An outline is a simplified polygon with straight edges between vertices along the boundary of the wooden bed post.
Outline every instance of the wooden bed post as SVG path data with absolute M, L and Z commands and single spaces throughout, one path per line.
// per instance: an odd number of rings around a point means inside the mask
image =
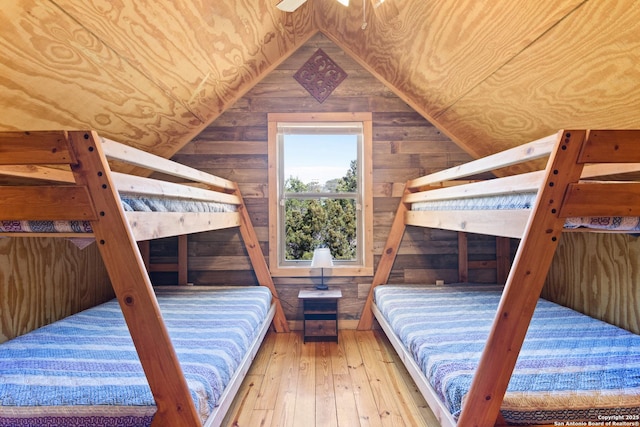
M 144 264 L 148 272 L 150 272 L 150 242 L 149 240 L 146 240 L 142 241 L 138 241 L 138 247 L 142 257 L 143 261 Z
M 177 262 L 178 276 L 178 284 L 182 286 L 188 285 L 188 238 L 186 234 L 184 235 L 178 235 L 178 258 Z
M 510 238 L 504 237 L 496 236 L 496 278 L 498 284 L 505 284 L 507 279 L 510 268 Z
M 273 325 L 276 332 L 289 332 L 289 327 L 276 289 L 274 283 L 263 254 L 257 236 L 250 220 L 249 215 L 237 184 L 234 193 L 241 199 L 241 203 L 238 207 L 241 219 L 240 224 L 240 231 L 257 279 L 261 286 L 268 287 L 271 291 L 276 309 L 273 321 Z
M 75 131 L 68 133 L 71 149 L 77 157 L 78 163 L 71 166 L 78 185 L 86 185 L 99 219 L 91 222 L 95 237 L 103 259 L 157 406 L 157 411 L 153 420 L 152 426 L 201 426 L 200 420 L 167 330 L 141 256 L 119 200 L 119 196 L 108 172 L 109 167 L 98 136 L 95 132 Z
M 406 183 L 405 189 L 394 218 L 389 235 L 379 262 L 362 312 L 359 321 L 357 328 L 359 330 L 370 330 L 373 326 L 373 313 L 372 309 L 373 299 L 373 290 L 379 285 L 387 283 L 391 271 L 406 228 L 405 221 L 405 214 L 408 210 L 407 204 L 403 203 L 404 196 L 409 191 Z
M 180 286 L 185 286 L 189 285 L 188 280 L 188 238 L 186 234 L 177 235 L 178 238 L 177 259 L 175 263 L 151 263 L 151 241 L 149 240 L 138 241 L 138 246 L 145 266 L 150 277 L 152 272 L 177 272 L 178 279 L 176 283 Z
M 514 264 L 507 281 L 490 334 L 462 409 L 457 425 L 488 427 L 494 425 L 499 414 L 499 410 L 530 322 L 562 232 L 565 218 L 559 218 L 560 208 L 568 185 L 579 180 L 583 167 L 577 160 L 585 139 L 586 131 L 564 131 L 559 133 L 555 148 L 549 160 L 536 202 L 531 212 L 524 236 L 519 246 Z
M 467 233 L 459 231 L 457 232 L 458 246 L 458 281 L 462 283 L 468 282 L 468 273 L 469 269 L 468 254 L 468 239 Z

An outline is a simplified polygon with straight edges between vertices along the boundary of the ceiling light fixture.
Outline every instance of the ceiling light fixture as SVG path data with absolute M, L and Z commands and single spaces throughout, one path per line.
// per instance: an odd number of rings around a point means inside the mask
M 307 1 L 305 0 L 282 0 L 281 2 L 277 4 L 277 8 L 285 12 L 292 12 L 294 11 L 304 3 Z
M 275 6 L 279 9 L 285 12 L 293 12 L 308 0 L 282 0 Z M 377 8 L 385 2 L 385 0 L 371 0 L 373 7 Z M 349 5 L 349 0 L 335 0 L 339 3 L 346 7 L 350 6 Z M 366 28 L 366 24 L 363 24 L 363 30 L 365 26 Z
M 285 12 L 293 12 L 308 0 L 283 0 L 275 6 Z M 346 7 L 349 5 L 349 0 L 335 0 Z M 375 1 L 381 1 L 377 0 Z
M 368 0 L 363 0 L 363 4 L 362 8 L 363 12 L 363 21 L 361 27 L 362 30 L 365 30 L 368 24 L 366 20 L 366 1 Z

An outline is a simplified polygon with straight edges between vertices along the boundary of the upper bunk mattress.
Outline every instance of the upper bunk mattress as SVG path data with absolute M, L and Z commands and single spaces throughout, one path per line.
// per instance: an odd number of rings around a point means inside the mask
M 154 400 L 117 301 L 112 300 L 4 343 L 0 347 L 0 426 L 149 426 L 156 409 Z M 222 288 L 217 290 L 158 293 L 158 299 L 164 319 L 198 412 L 204 422 L 217 405 L 221 395 L 249 348 L 260 335 L 260 329 L 269 317 L 271 294 L 266 287 L 248 287 Z
M 208 213 L 225 212 L 237 212 L 237 207 L 232 204 L 163 197 L 142 196 L 137 194 L 120 193 L 120 198 L 124 210 L 130 212 L 204 212 Z M 0 225 L 0 232 L 5 233 L 17 232 L 24 233 L 92 233 L 91 221 L 42 221 L 20 220 L 1 220 Z
M 518 193 L 480 197 L 472 197 L 456 199 L 413 203 L 410 210 L 414 211 L 473 210 L 514 210 L 531 209 L 535 202 L 537 192 L 528 192 L 526 193 Z M 601 230 L 630 231 L 640 231 L 640 217 L 574 217 L 566 218 L 564 227 L 568 229 L 587 228 Z
M 540 298 L 501 407 L 502 415 L 509 424 L 540 424 L 613 420 L 640 421 L 640 336 Z M 431 386 L 454 417 L 458 418 L 493 322 L 502 292 L 502 287 L 481 285 L 467 286 L 408 286 L 384 285 L 375 288 L 375 303 L 395 334 L 415 360 Z

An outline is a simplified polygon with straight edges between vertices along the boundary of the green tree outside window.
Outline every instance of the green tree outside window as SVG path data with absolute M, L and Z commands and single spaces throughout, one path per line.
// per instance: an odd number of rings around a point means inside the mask
M 311 260 L 315 247 L 324 246 L 329 248 L 334 259 L 339 260 L 352 260 L 356 258 L 357 240 L 357 229 L 356 204 L 355 199 L 343 197 L 329 198 L 286 198 L 285 203 L 285 260 Z M 357 163 L 354 159 L 344 177 L 326 183 L 324 191 L 340 194 L 357 193 Z M 311 193 L 321 191 L 317 187 L 317 183 L 304 183 L 296 177 L 289 177 L 285 183 L 285 193 Z

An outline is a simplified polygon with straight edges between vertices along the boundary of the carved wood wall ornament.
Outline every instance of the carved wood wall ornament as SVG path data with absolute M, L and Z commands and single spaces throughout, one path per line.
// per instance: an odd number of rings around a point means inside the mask
M 293 76 L 319 103 L 322 103 L 339 85 L 347 76 L 346 72 L 335 63 L 320 47 L 302 66 Z

